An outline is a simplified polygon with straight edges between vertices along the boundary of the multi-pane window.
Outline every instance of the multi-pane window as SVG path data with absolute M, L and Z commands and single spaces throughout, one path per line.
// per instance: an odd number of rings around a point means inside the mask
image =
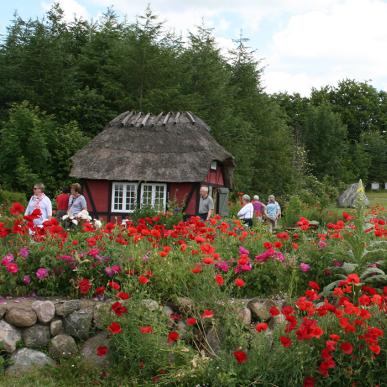
M 132 212 L 135 210 L 136 206 L 137 188 L 137 184 L 131 183 L 113 183 L 112 190 L 112 212 Z
M 166 193 L 167 189 L 166 184 L 143 184 L 141 188 L 141 206 L 149 206 L 153 208 L 157 211 L 161 211 L 162 212 L 166 210 L 166 201 L 167 197 Z

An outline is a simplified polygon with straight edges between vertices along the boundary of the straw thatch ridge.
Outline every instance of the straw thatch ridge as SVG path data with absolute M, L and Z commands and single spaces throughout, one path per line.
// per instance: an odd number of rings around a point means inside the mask
M 206 177 L 212 160 L 217 160 L 223 164 L 223 170 L 226 186 L 230 187 L 234 162 L 232 155 L 219 145 L 211 135 L 209 128 L 199 117 L 189 112 L 180 112 L 155 115 L 138 112 L 126 112 L 119 115 L 108 124 L 105 129 L 72 157 L 73 165 L 70 176 L 82 179 L 97 179 L 125 181 L 174 182 L 202 182 Z

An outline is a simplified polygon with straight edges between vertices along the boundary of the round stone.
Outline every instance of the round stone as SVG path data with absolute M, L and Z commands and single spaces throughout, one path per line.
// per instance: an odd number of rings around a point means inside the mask
M 33 325 L 37 322 L 37 316 L 36 314 L 33 310 L 25 308 L 13 307 L 9 310 L 8 310 L 5 316 L 5 320 L 9 323 L 17 327 L 29 327 Z
M 69 358 L 74 355 L 78 352 L 77 346 L 74 339 L 70 336 L 62 334 L 60 334 L 51 339 L 49 346 L 49 354 L 55 359 L 65 358 Z
M 32 308 L 35 312 L 39 321 L 43 323 L 48 323 L 54 318 L 55 314 L 55 306 L 53 302 L 49 301 L 34 301 L 36 302 L 32 303 Z

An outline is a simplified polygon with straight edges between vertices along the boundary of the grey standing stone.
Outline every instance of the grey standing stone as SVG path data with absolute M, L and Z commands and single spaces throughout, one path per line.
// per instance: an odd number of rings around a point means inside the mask
M 64 318 L 64 329 L 65 333 L 79 339 L 84 339 L 88 338 L 91 326 L 93 315 L 93 309 L 86 309 L 84 310 L 75 311 Z
M 50 332 L 49 327 L 44 325 L 37 324 L 33 326 L 26 329 L 22 332 L 22 336 L 25 346 L 29 348 L 38 348 L 45 347 L 49 344 L 50 338 Z
M 99 366 L 107 364 L 107 356 L 97 356 L 97 348 L 101 346 L 107 346 L 109 349 L 109 342 L 107 338 L 107 333 L 103 332 L 89 339 L 84 343 L 81 353 L 87 362 L 92 365 Z
M 33 310 L 25 308 L 13 307 L 12 308 L 8 310 L 5 316 L 5 320 L 9 323 L 17 327 L 29 327 L 33 325 L 37 322 L 37 318 L 36 314 Z
M 11 363 L 13 364 L 6 369 L 6 376 L 16 376 L 33 370 L 47 365 L 55 365 L 55 362 L 45 354 L 41 352 L 34 350 L 26 348 L 20 349 L 11 356 Z
M 56 304 L 55 309 L 56 307 L 56 314 L 59 316 L 66 316 L 70 314 L 75 311 L 80 309 L 81 304 L 80 300 L 71 300 L 62 302 Z
M 52 336 L 57 336 L 58 334 L 63 333 L 63 321 L 60 319 L 55 319 L 51 321 L 50 326 L 50 332 Z
M 69 358 L 74 355 L 78 352 L 77 346 L 74 339 L 70 336 L 62 334 L 60 334 L 51 339 L 49 346 L 49 354 L 55 359 L 65 358 Z
M 1 321 L 0 322 L 0 344 L 4 349 L 6 352 L 11 353 L 15 351 L 17 343 L 22 339 L 19 331 L 5 321 L 3 320 Z
M 369 206 L 369 201 L 367 197 L 364 192 L 364 188 L 363 184 L 360 179 L 359 182 L 351 185 L 341 194 L 337 200 L 338 207 L 344 208 L 355 207 L 357 200 L 361 201 L 365 206 Z
M 37 316 L 39 321 L 43 323 L 48 323 L 54 318 L 55 314 L 55 306 L 53 302 L 49 301 L 35 301 L 32 305 L 32 310 L 34 310 Z

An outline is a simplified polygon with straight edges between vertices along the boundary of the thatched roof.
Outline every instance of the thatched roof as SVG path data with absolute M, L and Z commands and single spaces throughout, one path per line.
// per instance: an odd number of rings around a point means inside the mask
M 105 129 L 72 157 L 73 166 L 70 175 L 77 178 L 86 179 L 97 179 L 126 181 L 173 182 L 202 182 L 207 175 L 211 161 L 216 160 L 223 163 L 226 186 L 230 186 L 234 161 L 232 155 L 216 142 L 209 132 L 209 128 L 200 118 L 189 112 L 183 112 L 154 115 L 137 112 L 126 112 L 119 115 L 108 124 Z

